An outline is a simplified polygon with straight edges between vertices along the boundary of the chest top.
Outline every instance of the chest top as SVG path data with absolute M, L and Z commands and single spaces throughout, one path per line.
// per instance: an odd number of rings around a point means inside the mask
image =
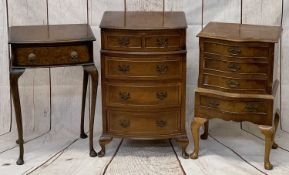
M 243 42 L 265 42 L 274 43 L 278 42 L 279 39 L 281 34 L 282 28 L 279 26 L 267 26 L 255 25 L 241 24 L 227 23 L 211 22 L 196 36 L 201 37 L 216 39 L 219 39 L 232 41 Z
M 81 42 L 88 41 L 95 41 L 95 38 L 89 25 L 87 24 L 69 24 L 65 25 L 48 25 L 26 26 L 16 26 L 10 27 L 9 34 L 9 43 L 12 44 L 32 44 L 59 43 Z
M 113 11 L 115 12 L 109 11 L 108 11 L 104 13 L 102 21 L 99 28 L 116 29 L 139 30 L 149 30 L 176 29 L 180 29 L 187 28 L 187 25 L 185 16 L 184 12 L 132 12 L 134 11 L 129 12 Z

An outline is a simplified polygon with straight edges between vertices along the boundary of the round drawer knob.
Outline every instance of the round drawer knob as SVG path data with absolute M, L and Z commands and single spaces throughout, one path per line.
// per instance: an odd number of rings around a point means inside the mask
M 36 54 L 32 53 L 31 52 L 28 56 L 28 61 L 29 63 L 33 63 L 36 59 Z
M 70 55 L 71 55 L 71 59 L 75 61 L 79 60 L 78 59 L 78 53 L 76 51 L 72 51 Z

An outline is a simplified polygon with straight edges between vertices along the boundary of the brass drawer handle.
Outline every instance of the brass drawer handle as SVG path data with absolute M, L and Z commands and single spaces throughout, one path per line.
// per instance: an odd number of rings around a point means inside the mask
M 240 65 L 236 63 L 229 63 L 227 67 L 231 72 L 238 72 L 240 69 Z
M 77 61 L 79 57 L 77 52 L 76 51 L 72 51 L 70 54 L 72 61 Z
M 119 65 L 118 68 L 119 71 L 125 73 L 129 72 L 130 68 L 130 66 L 128 65 Z
M 165 74 L 168 70 L 168 66 L 163 64 L 159 65 L 156 66 L 156 71 L 160 74 Z
M 167 121 L 163 120 L 157 120 L 156 123 L 157 126 L 161 128 L 165 127 L 167 125 Z
M 229 50 L 228 51 L 230 55 L 234 56 L 238 56 L 241 52 L 240 48 L 238 47 L 231 47 L 227 49 Z
M 121 100 L 126 101 L 129 99 L 130 99 L 130 93 L 128 92 L 119 92 L 119 96 Z
M 129 38 L 130 37 L 122 37 L 118 39 L 118 44 L 122 47 L 128 47 L 130 43 Z
M 156 40 L 158 47 L 164 48 L 168 47 L 168 38 L 167 38 L 159 37 L 161 38 L 157 38 Z
M 125 119 L 124 120 L 120 120 L 119 123 L 122 128 L 128 128 L 130 125 L 130 121 Z
M 218 100 L 209 100 L 208 102 L 208 106 L 214 108 L 220 107 L 219 106 L 220 104 Z
M 28 58 L 28 62 L 31 63 L 33 63 L 36 59 L 36 54 L 32 53 L 30 53 L 27 58 Z
M 258 104 L 254 103 L 247 103 L 245 107 L 245 111 L 248 112 L 258 112 Z
M 227 81 L 227 83 L 228 87 L 233 88 L 237 88 L 241 85 L 240 84 L 238 81 L 234 80 L 231 80 Z
M 165 100 L 163 99 L 167 98 L 168 95 L 166 91 L 158 91 L 156 94 L 157 99 L 161 100 Z

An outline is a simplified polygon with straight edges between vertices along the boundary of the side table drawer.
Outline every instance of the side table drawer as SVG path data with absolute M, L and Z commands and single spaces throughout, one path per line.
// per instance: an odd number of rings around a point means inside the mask
M 54 46 L 32 47 L 16 47 L 11 49 L 14 49 L 13 62 L 13 66 L 40 66 L 59 65 L 76 64 L 92 62 L 92 54 L 89 53 L 91 53 L 88 45 L 74 45 L 70 46 Z
M 181 103 L 181 83 L 163 84 L 133 84 L 108 83 L 104 84 L 105 92 L 106 105 L 113 107 L 145 107 L 143 108 L 150 107 L 178 107 Z
M 109 132 L 117 135 L 128 136 L 132 135 L 135 137 L 139 136 L 148 137 L 177 134 L 177 133 L 181 132 L 180 113 L 179 109 L 175 111 L 157 112 L 130 112 L 114 110 L 107 110 L 107 116 L 108 130 Z

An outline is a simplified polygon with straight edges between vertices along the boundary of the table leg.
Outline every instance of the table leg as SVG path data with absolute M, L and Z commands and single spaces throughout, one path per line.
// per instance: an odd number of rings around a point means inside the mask
M 16 165 L 20 165 L 24 164 L 23 155 L 24 157 L 24 145 L 23 147 L 24 142 L 23 137 L 23 133 L 22 118 L 20 101 L 18 85 L 18 80 L 20 76 L 24 73 L 25 69 L 11 69 L 10 72 L 10 82 L 11 90 L 15 112 L 16 121 L 18 132 L 18 139 L 17 143 L 19 144 L 20 154 L 19 152 L 19 157 L 16 163 L 18 164 Z
M 208 137 L 209 121 L 208 121 L 204 123 L 204 132 L 201 136 L 202 141 L 203 140 L 206 140 Z
M 80 138 L 84 138 L 83 139 L 87 138 L 87 136 L 85 132 L 84 131 L 84 122 L 85 108 L 86 96 L 87 90 L 88 78 L 88 74 L 85 70 L 83 76 L 83 82 L 82 97 L 82 103 L 81 116 L 80 131 Z
M 181 146 L 182 152 L 182 156 L 184 159 L 188 159 L 189 157 L 189 155 L 186 151 L 187 147 L 189 143 L 189 141 L 187 137 L 188 136 L 181 136 L 176 138 L 175 137 L 176 143 L 177 143 Z
M 92 88 L 91 101 L 91 108 L 89 120 L 89 138 L 90 156 L 92 157 L 96 157 L 97 155 L 93 147 L 93 135 L 94 119 L 95 115 L 96 99 L 97 95 L 98 81 L 98 72 L 95 66 L 96 65 L 89 65 L 87 66 L 83 66 L 85 72 L 86 72 L 90 75 L 91 79 Z
M 280 114 L 278 110 L 275 114 L 274 121 L 274 129 L 273 142 L 272 149 L 277 149 L 278 147 L 278 145 L 275 141 L 275 134 L 276 134 L 280 119 Z
M 264 136 L 265 136 L 265 147 L 264 164 L 264 168 L 268 170 L 270 170 L 274 167 L 273 166 L 270 162 L 270 154 L 271 148 L 273 144 L 274 131 L 274 127 L 265 125 L 260 125 L 259 128 Z
M 196 159 L 198 158 L 199 148 L 199 129 L 204 123 L 208 121 L 208 120 L 204 118 L 200 118 L 196 117 L 193 120 L 193 121 L 191 125 L 192 132 L 194 143 L 194 150 L 191 156 L 192 159 Z
M 101 151 L 99 152 L 98 153 L 98 157 L 103 157 L 105 154 L 105 146 L 111 142 L 113 138 L 112 136 L 104 135 L 102 135 L 99 140 L 99 143 L 101 147 Z

